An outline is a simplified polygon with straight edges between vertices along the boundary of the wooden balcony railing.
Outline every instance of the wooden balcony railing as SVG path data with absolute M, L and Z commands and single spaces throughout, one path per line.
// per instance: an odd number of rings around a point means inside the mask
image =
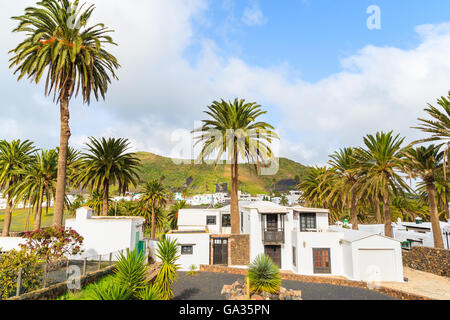
M 269 229 L 265 229 L 263 233 L 263 240 L 264 242 L 273 243 L 284 243 L 285 241 L 285 234 L 284 229 L 273 230 L 273 229 L 267 230 Z

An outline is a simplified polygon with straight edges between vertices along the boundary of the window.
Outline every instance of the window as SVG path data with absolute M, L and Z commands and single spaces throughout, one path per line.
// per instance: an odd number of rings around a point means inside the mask
M 296 247 L 293 247 L 293 266 L 296 266 L 297 264 L 296 251 Z
M 222 227 L 231 227 L 231 215 L 229 214 L 224 214 L 226 215 L 222 215 Z
M 313 257 L 314 269 L 314 273 L 319 274 L 331 274 L 331 266 L 330 249 L 313 249 Z
M 207 225 L 216 225 L 216 216 L 207 216 Z
M 184 255 L 192 255 L 193 253 L 193 245 L 182 245 L 181 248 L 181 254 Z
M 314 213 L 301 213 L 300 216 L 300 228 L 301 232 L 308 232 L 317 230 L 316 218 L 316 214 Z

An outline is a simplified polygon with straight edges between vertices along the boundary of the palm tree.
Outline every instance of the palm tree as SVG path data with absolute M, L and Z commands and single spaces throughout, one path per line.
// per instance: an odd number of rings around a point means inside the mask
M 167 203 L 167 199 L 166 197 L 167 191 L 163 184 L 158 179 L 154 179 L 154 180 L 147 182 L 144 187 L 144 191 L 142 196 L 140 202 L 144 208 L 151 208 L 151 239 L 155 239 L 156 219 L 156 209 L 165 206 Z
M 30 195 L 34 195 L 34 205 L 35 209 L 34 224 L 34 231 L 41 229 L 41 221 L 44 196 L 49 200 L 55 192 L 57 175 L 58 155 L 54 149 L 49 151 L 42 151 L 34 155 L 30 164 L 24 168 L 17 171 L 23 177 L 21 182 L 16 185 L 11 187 L 10 191 L 12 192 L 16 199 L 27 199 Z M 47 209 L 48 207 L 48 203 L 51 201 L 47 201 Z
M 188 206 L 186 202 L 187 201 L 178 201 L 174 203 L 170 209 L 168 216 L 168 218 L 170 225 L 172 229 L 176 229 L 178 225 L 178 221 L 179 211 L 187 207 Z
M 428 138 L 415 141 L 411 144 L 416 144 L 439 141 L 443 143 L 444 148 L 443 171 L 443 175 L 446 186 L 445 189 L 449 189 L 447 176 L 448 174 L 448 164 L 450 157 L 450 100 L 450 92 L 448 98 L 442 97 L 437 101 L 438 105 L 442 107 L 443 111 L 429 103 L 429 108 L 425 109 L 425 110 L 432 119 L 430 120 L 421 118 L 417 119 L 422 123 L 417 127 L 412 127 L 427 133 L 431 133 L 433 135 Z M 450 211 L 448 206 L 449 202 L 448 193 L 446 191 L 444 200 L 445 204 L 445 210 L 447 214 L 447 219 L 450 219 Z
M 86 205 L 91 208 L 95 211 L 97 215 L 100 215 L 103 203 L 103 195 L 97 191 L 95 190 L 94 190 L 91 195 L 89 199 L 87 200 Z
M 270 143 L 275 139 L 278 139 L 278 135 L 274 132 L 274 128 L 268 123 L 256 121 L 260 117 L 268 112 L 261 110 L 261 106 L 255 103 L 247 103 L 243 100 L 235 99 L 233 103 L 222 100 L 220 102 L 214 101 L 205 113 L 212 118 L 208 120 L 203 120 L 203 126 L 194 130 L 193 133 L 198 133 L 196 144 L 202 143 L 203 145 L 199 159 L 204 160 L 217 154 L 215 163 L 217 164 L 222 158 L 225 153 L 231 164 L 231 228 L 233 234 L 240 234 L 240 229 L 238 200 L 239 168 L 239 157 L 252 163 L 258 168 L 260 163 L 270 159 L 274 159 L 274 155 L 270 147 Z
M 427 147 L 409 148 L 404 152 L 405 157 L 404 166 L 404 170 L 409 174 L 411 178 L 415 178 L 419 177 L 422 179 L 426 186 L 428 197 L 433 234 L 435 248 L 439 248 L 443 249 L 444 247 L 441 231 L 438 210 L 436 200 L 436 192 L 435 181 L 436 173 L 442 170 L 442 161 L 444 158 L 444 152 L 439 151 L 441 146 L 431 145 Z
M 11 224 L 13 205 L 13 197 L 11 188 L 15 186 L 19 182 L 22 177 L 19 172 L 23 169 L 30 163 L 32 154 L 35 150 L 32 142 L 27 140 L 22 142 L 19 140 L 15 140 L 10 142 L 4 141 L 0 141 L 0 190 L 4 191 L 9 189 L 10 191 L 5 194 L 7 201 L 7 205 L 6 209 L 2 236 L 7 237 L 9 234 Z
M 69 124 L 69 102 L 73 95 L 77 95 L 80 89 L 85 103 L 90 104 L 92 92 L 98 101 L 100 95 L 104 99 L 112 78 L 117 79 L 115 72 L 120 66 L 115 57 L 105 50 L 104 44 L 116 45 L 108 34 L 113 31 L 100 24 L 88 26 L 88 22 L 95 8 L 93 5 L 86 8 L 84 4 L 79 7 L 79 1 L 61 0 L 47 0 L 38 2 L 36 7 L 26 7 L 24 15 L 12 18 L 18 21 L 20 25 L 12 32 L 26 32 L 26 38 L 14 49 L 9 52 L 15 55 L 10 59 L 11 63 L 10 68 L 16 67 L 14 74 L 19 74 L 18 81 L 26 76 L 33 81 L 39 83 L 43 75 L 47 71 L 45 90 L 46 95 L 54 94 L 54 98 L 60 105 L 60 143 L 58 165 L 58 175 L 53 226 L 57 227 L 62 226 L 64 210 L 68 145 L 71 134 Z
M 354 230 L 358 230 L 358 222 L 357 207 L 358 201 L 356 188 L 359 177 L 358 171 L 354 170 L 357 162 L 354 156 L 354 148 L 344 148 L 332 154 L 329 163 L 335 171 L 338 178 L 336 183 L 332 186 L 330 193 L 330 197 L 337 193 L 341 193 L 342 197 L 347 200 L 345 203 L 350 203 L 350 212 L 352 227 Z
M 410 188 L 399 174 L 398 170 L 402 169 L 402 145 L 405 140 L 398 135 L 393 137 L 393 132 L 386 133 L 382 132 L 378 132 L 375 136 L 371 135 L 367 135 L 364 139 L 366 149 L 361 147 L 354 150 L 354 153 L 357 160 L 356 169 L 360 177 L 358 184 L 359 194 L 376 195 L 381 194 L 384 209 L 385 235 L 392 238 L 392 224 L 390 208 L 391 200 L 391 194 L 397 195 L 403 193 L 404 190 L 410 190 Z
M 118 139 L 112 138 L 99 140 L 91 137 L 89 143 L 87 143 L 88 153 L 83 153 L 81 157 L 82 164 L 79 175 L 76 179 L 76 184 L 78 184 L 83 188 L 90 187 L 91 191 L 95 189 L 98 192 L 102 192 L 103 196 L 102 216 L 108 216 L 109 190 L 111 185 L 118 185 L 119 192 L 123 194 L 128 191 L 130 185 L 136 186 L 139 179 L 137 172 L 140 161 L 134 153 L 127 153 L 129 146 L 129 140 L 120 138 Z

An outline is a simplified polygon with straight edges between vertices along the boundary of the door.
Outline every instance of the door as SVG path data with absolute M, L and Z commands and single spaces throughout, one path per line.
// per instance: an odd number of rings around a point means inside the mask
M 281 246 L 265 246 L 265 254 L 271 258 L 273 260 L 274 264 L 281 268 Z
M 331 274 L 331 264 L 330 249 L 313 249 L 313 255 L 314 273 L 317 274 Z
M 358 260 L 359 280 L 364 281 L 397 281 L 399 277 L 396 277 L 395 251 L 386 249 L 375 250 L 365 249 L 358 249 Z
M 213 264 L 216 265 L 228 265 L 228 239 L 224 238 L 215 238 L 217 239 L 213 239 Z

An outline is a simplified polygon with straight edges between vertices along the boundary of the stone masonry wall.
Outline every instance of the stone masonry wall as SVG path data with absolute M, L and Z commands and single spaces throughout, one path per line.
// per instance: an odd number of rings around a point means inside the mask
M 229 243 L 231 258 L 231 265 L 239 266 L 250 265 L 250 240 L 249 235 L 232 235 L 229 240 L 231 242 Z
M 410 250 L 403 250 L 403 265 L 412 269 L 432 273 L 441 276 L 450 277 L 450 250 L 438 249 L 427 247 L 414 247 Z

